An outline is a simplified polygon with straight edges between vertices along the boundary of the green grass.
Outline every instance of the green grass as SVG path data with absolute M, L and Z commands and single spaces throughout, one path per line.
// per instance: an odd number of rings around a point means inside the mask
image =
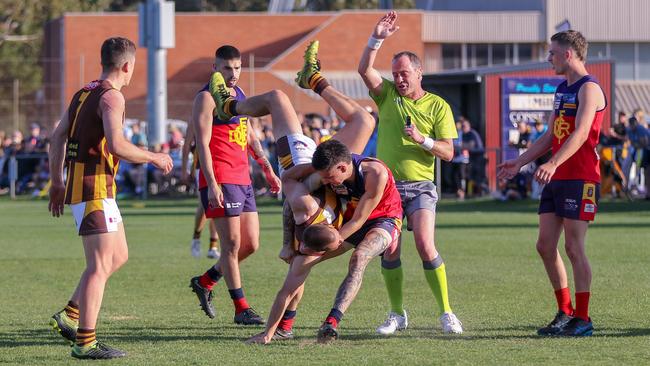
M 368 268 L 361 291 L 340 326 L 341 340 L 332 345 L 314 344 L 315 332 L 331 307 L 337 287 L 345 275 L 349 254 L 316 267 L 309 280 L 296 322 L 297 339 L 268 346 L 247 346 L 242 341 L 262 329 L 234 326 L 232 305 L 223 282 L 215 288 L 217 316 L 213 321 L 204 316 L 188 286 L 189 279 L 207 269 L 213 263 L 208 258 L 195 259 L 188 255 L 195 199 L 177 201 L 148 201 L 145 208 L 134 201 L 121 202 L 130 250 L 130 261 L 112 278 L 107 287 L 98 328 L 100 338 L 129 353 L 128 358 L 113 363 L 130 365 L 187 364 L 223 365 L 242 364 L 472 364 L 643 364 L 650 358 L 650 268 L 648 264 L 650 240 L 650 203 L 603 202 L 595 224 L 589 229 L 587 245 L 593 271 L 591 315 L 596 329 L 594 337 L 582 339 L 541 338 L 534 335 L 537 327 L 549 322 L 555 311 L 555 300 L 534 247 L 538 228 L 535 202 L 504 203 L 487 201 L 439 204 L 436 235 L 437 245 L 446 262 L 452 306 L 467 331 L 461 336 L 443 336 L 439 329 L 433 297 L 427 287 L 411 236 L 407 235 L 402 252 L 405 271 L 405 303 L 410 316 L 410 329 L 388 339 L 375 335 L 374 328 L 385 319 L 388 303 L 377 258 Z M 64 218 L 49 218 L 45 201 L 12 201 L 1 199 L 0 210 L 0 363 L 25 364 L 69 364 L 69 347 L 47 330 L 48 317 L 65 305 L 83 268 L 83 252 L 68 209 Z M 271 201 L 260 203 L 262 244 L 260 251 L 242 264 L 243 283 L 250 304 L 266 316 L 286 271 L 286 265 L 277 258 L 281 237 L 280 207 Z M 204 233 L 204 252 L 207 248 L 207 237 Z

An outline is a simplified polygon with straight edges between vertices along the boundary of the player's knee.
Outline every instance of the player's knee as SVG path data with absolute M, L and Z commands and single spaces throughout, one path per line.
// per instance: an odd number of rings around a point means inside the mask
M 565 245 L 565 250 L 567 255 L 571 262 L 574 262 L 583 260 L 586 256 L 582 246 L 581 243 L 577 242 L 573 242 L 567 241 Z
M 123 252 L 125 253 L 120 253 L 119 255 L 115 255 L 114 258 L 112 272 L 116 271 L 124 265 L 128 260 L 128 251 Z
M 267 97 L 269 102 L 281 104 L 286 102 L 290 102 L 288 97 L 283 91 L 276 89 L 267 93 Z
M 550 258 L 555 256 L 557 251 L 557 250 L 554 245 L 550 245 L 552 243 L 539 239 L 536 244 L 536 249 L 539 255 L 543 258 Z

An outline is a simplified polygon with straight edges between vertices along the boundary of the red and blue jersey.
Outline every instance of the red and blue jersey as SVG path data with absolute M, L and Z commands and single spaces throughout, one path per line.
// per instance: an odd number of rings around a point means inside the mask
M 361 166 L 361 163 L 367 161 L 375 161 L 381 163 L 388 173 L 388 179 L 385 186 L 381 200 L 371 213 L 367 220 L 379 218 L 394 218 L 401 219 L 403 214 L 400 195 L 396 187 L 394 178 L 390 170 L 381 160 L 370 158 L 355 154 L 352 154 L 352 161 L 355 178 L 353 183 L 344 182 L 342 186 L 333 187 L 334 191 L 340 196 L 347 200 L 346 209 L 344 213 L 344 221 L 351 219 L 362 195 L 366 192 L 365 185 L 365 180 Z
M 247 134 L 248 122 L 248 116 L 235 116 L 227 120 L 222 120 L 215 116 L 213 116 L 212 133 L 210 141 L 209 148 L 212 159 L 214 175 L 217 183 L 224 184 L 249 185 L 251 181 L 249 173 Z M 245 93 L 236 85 L 234 89 L 236 93 L 235 99 L 240 101 L 245 99 Z M 199 189 L 207 187 L 207 182 L 201 168 L 199 176 Z M 207 85 L 199 92 L 208 91 L 209 87 Z
M 599 157 L 596 150 L 599 138 L 605 108 L 597 111 L 592 121 L 588 137 L 582 146 L 568 159 L 557 168 L 551 180 L 579 180 L 595 182 L 600 182 Z M 552 149 L 553 156 L 555 155 L 575 129 L 575 120 L 580 101 L 578 95 L 581 87 L 588 82 L 599 83 L 592 75 L 586 75 L 569 86 L 566 80 L 557 87 L 554 99 L 554 115 Z

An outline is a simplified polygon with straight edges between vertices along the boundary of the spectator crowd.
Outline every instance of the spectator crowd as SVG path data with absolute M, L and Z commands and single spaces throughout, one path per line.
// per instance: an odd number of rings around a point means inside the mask
M 640 107 L 629 116 L 624 112 L 619 112 L 617 120 L 608 131 L 602 132 L 599 150 L 602 177 L 601 194 L 613 197 L 643 197 L 650 200 L 650 130 L 647 117 Z M 170 176 L 165 176 L 148 164 L 135 164 L 121 162 L 117 178 L 121 196 L 170 195 L 196 190 L 194 179 L 184 180 L 181 170 L 182 147 L 185 143 L 186 124 L 182 122 L 169 124 L 167 134 L 167 142 L 150 147 L 143 122 L 128 120 L 124 127 L 125 136 L 134 144 L 142 148 L 170 154 L 175 161 L 175 171 Z M 16 129 L 10 135 L 0 129 L 0 195 L 7 194 L 10 183 L 9 173 L 11 156 L 17 158 L 16 193 L 43 196 L 47 193 L 49 174 L 47 155 L 49 144 L 48 131 L 37 123 L 31 123 L 27 135 Z M 443 163 L 444 189 L 461 200 L 467 197 L 477 197 L 489 193 L 486 176 L 486 153 L 483 140 L 466 117 L 460 116 L 456 123 L 459 138 L 454 140 L 454 159 L 449 163 Z M 499 200 L 538 199 L 543 188 L 532 177 L 535 169 L 549 159 L 551 152 L 522 168 L 519 174 L 510 180 L 498 182 L 497 190 L 491 194 Z M 310 137 L 318 144 L 331 138 L 344 124 L 336 115 L 324 116 L 316 113 L 300 114 L 304 134 Z M 278 167 L 271 117 L 251 118 L 251 124 L 276 172 Z M 541 120 L 530 122 L 522 121 L 517 124 L 518 139 L 510 144 L 522 153 L 547 131 L 548 126 Z M 269 194 L 261 168 L 251 159 L 251 174 L 257 195 Z M 377 131 L 376 127 L 363 155 L 375 156 Z M 368 110 L 377 119 L 376 113 L 368 106 Z

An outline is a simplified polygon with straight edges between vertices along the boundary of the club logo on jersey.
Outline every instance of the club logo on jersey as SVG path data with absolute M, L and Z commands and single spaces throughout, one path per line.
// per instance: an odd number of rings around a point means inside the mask
M 565 111 L 561 110 L 557 118 L 555 119 L 553 129 L 554 135 L 558 140 L 559 143 L 562 139 L 570 134 L 569 127 L 570 129 L 570 124 L 564 118 Z
M 293 142 L 293 146 L 296 151 L 305 151 L 308 149 L 308 145 L 305 142 L 297 140 L 294 140 Z
M 237 128 L 229 131 L 229 142 L 233 142 L 241 147 L 242 151 L 246 151 L 247 141 L 247 117 L 239 117 L 239 124 Z

